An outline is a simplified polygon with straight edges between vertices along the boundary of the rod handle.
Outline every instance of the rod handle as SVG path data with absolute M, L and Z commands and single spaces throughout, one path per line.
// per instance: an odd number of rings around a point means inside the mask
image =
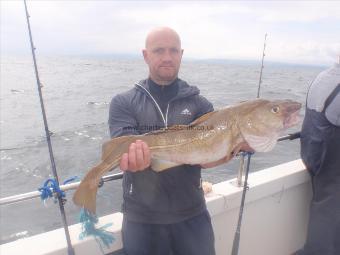
M 234 238 L 233 242 L 232 251 L 231 255 L 238 255 L 239 246 L 240 240 L 240 232 L 236 232 Z

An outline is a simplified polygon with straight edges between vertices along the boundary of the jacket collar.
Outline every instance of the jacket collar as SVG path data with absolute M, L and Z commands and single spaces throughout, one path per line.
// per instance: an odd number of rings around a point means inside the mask
M 178 84 L 178 92 L 177 94 L 171 101 L 181 98 L 197 95 L 201 92 L 200 91 L 196 86 L 192 86 L 190 85 L 186 82 L 178 78 L 177 80 Z M 135 87 L 140 91 L 147 94 L 146 89 L 149 93 L 150 91 L 148 82 L 148 79 L 145 79 L 135 83 Z

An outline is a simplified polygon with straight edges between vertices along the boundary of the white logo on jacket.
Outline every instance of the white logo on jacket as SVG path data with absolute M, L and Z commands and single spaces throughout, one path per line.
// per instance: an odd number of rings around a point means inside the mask
M 184 115 L 192 115 L 192 114 L 189 109 L 186 108 L 179 114 Z

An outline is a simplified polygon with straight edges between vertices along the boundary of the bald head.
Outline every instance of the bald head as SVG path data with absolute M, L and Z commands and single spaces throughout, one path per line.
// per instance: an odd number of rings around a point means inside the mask
M 152 43 L 160 38 L 170 38 L 177 41 L 180 48 L 181 46 L 181 41 L 179 36 L 177 32 L 171 28 L 167 27 L 159 27 L 152 29 L 147 35 L 145 42 L 145 48 L 148 49 Z
M 145 48 L 143 51 L 144 61 L 148 64 L 149 68 L 149 75 L 151 79 L 155 82 L 160 85 L 167 85 L 176 79 L 179 71 L 183 51 L 181 48 L 181 43 L 180 38 L 176 31 L 168 27 L 158 27 L 149 32 L 146 38 L 145 44 Z

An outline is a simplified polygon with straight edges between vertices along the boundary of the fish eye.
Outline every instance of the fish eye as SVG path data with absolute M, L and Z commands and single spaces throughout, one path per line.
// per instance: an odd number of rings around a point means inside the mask
M 276 113 L 278 113 L 280 109 L 279 106 L 274 106 L 273 108 L 272 106 L 271 112 Z

